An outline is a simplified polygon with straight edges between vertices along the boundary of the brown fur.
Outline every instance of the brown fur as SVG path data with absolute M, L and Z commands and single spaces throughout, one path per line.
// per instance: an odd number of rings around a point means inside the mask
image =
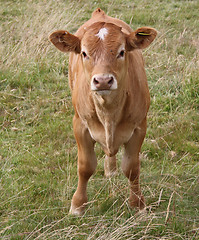
M 142 55 L 139 49 L 145 48 L 153 41 L 156 36 L 156 31 L 151 28 L 140 28 L 134 32 L 127 24 L 120 20 L 107 16 L 101 9 L 97 9 L 92 15 L 91 19 L 81 26 L 74 36 L 65 31 L 58 31 L 50 35 L 50 39 L 55 46 L 60 50 L 66 52 L 70 51 L 69 68 L 69 78 L 72 95 L 72 100 L 75 111 L 73 123 L 75 137 L 78 145 L 78 175 L 79 179 L 77 189 L 73 197 L 71 207 L 71 213 L 79 215 L 83 213 L 87 199 L 86 189 L 88 180 L 95 170 L 97 163 L 96 157 L 94 151 L 94 146 L 95 142 L 99 142 L 107 156 L 105 160 L 105 176 L 111 176 L 116 171 L 116 160 L 115 155 L 121 145 L 124 145 L 124 157 L 122 161 L 122 168 L 125 175 L 129 180 L 130 184 L 130 205 L 140 209 L 144 207 L 144 199 L 141 193 L 139 182 L 140 165 L 139 156 L 140 149 L 146 133 L 146 118 L 150 103 L 150 99 L 148 87 Z M 91 83 L 93 76 L 99 75 L 103 77 L 106 74 L 112 74 L 115 78 L 117 82 L 117 88 L 109 91 L 107 95 L 96 91 L 91 91 Z M 97 35 L 101 28 L 106 28 L 108 33 L 101 40 Z M 122 48 L 123 53 L 119 54 Z

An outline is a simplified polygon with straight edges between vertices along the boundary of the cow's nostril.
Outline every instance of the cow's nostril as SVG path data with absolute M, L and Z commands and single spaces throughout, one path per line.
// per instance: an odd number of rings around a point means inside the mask
M 111 78 L 108 82 L 109 85 L 112 85 L 114 80 L 112 76 Z
M 95 77 L 93 81 L 95 85 L 99 84 L 99 80 L 98 82 L 96 79 Z

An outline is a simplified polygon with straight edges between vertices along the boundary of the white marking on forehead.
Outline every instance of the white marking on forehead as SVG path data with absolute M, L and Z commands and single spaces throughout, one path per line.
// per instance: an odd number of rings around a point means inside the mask
M 108 34 L 108 30 L 105 28 L 101 28 L 98 33 L 99 34 L 94 35 L 100 38 L 102 40 L 104 40 L 105 36 Z

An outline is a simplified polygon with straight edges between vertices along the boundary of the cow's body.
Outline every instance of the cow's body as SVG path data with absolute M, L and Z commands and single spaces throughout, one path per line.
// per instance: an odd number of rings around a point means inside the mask
M 150 101 L 149 93 L 143 60 L 140 48 L 144 48 L 152 42 L 156 35 L 156 30 L 149 28 L 142 28 L 134 32 L 127 24 L 120 20 L 112 18 L 106 15 L 101 9 L 97 9 L 93 14 L 91 19 L 81 26 L 75 35 L 62 31 L 55 32 L 50 36 L 50 40 L 62 51 L 70 51 L 69 68 L 69 78 L 73 104 L 75 110 L 75 114 L 73 124 L 75 136 L 78 146 L 78 172 L 79 178 L 77 190 L 73 197 L 71 207 L 71 213 L 76 214 L 82 214 L 87 200 L 86 188 L 88 180 L 95 170 L 97 163 L 96 157 L 94 151 L 94 146 L 95 142 L 99 142 L 107 156 L 105 160 L 105 176 L 111 176 L 116 170 L 116 160 L 115 155 L 121 145 L 124 145 L 124 157 L 122 161 L 122 168 L 124 173 L 129 180 L 130 184 L 130 205 L 134 207 L 144 208 L 144 199 L 141 193 L 139 183 L 139 154 L 146 132 L 146 118 L 149 107 Z

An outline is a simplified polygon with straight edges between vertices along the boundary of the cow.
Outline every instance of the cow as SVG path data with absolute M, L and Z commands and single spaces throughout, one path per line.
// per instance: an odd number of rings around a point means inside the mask
M 95 142 L 99 142 L 106 156 L 104 162 L 104 171 L 106 177 L 111 177 L 116 171 L 116 154 L 122 144 L 124 147 L 124 154 L 121 165 L 124 175 L 128 178 L 129 182 L 130 192 L 129 203 L 131 207 L 139 210 L 145 208 L 145 204 L 144 197 L 141 192 L 139 181 L 140 171 L 140 164 L 139 155 L 144 138 L 145 138 L 147 125 L 147 114 L 150 103 L 150 98 L 148 86 L 141 49 L 148 47 L 155 38 L 157 34 L 155 29 L 147 27 L 143 27 L 133 31 L 129 25 L 118 19 L 106 15 L 104 11 L 99 8 L 92 13 L 92 17 L 78 29 L 76 33 L 72 34 L 64 30 L 55 31 L 49 37 L 50 41 L 62 52 L 70 52 L 69 61 L 69 83 L 72 94 L 72 102 L 75 113 L 73 120 L 73 129 L 78 148 L 78 182 L 77 189 L 72 198 L 70 210 L 70 214 L 80 215 L 84 214 L 87 203 L 87 185 L 89 179 L 95 171 L 97 164 L 97 159 L 94 150 Z

